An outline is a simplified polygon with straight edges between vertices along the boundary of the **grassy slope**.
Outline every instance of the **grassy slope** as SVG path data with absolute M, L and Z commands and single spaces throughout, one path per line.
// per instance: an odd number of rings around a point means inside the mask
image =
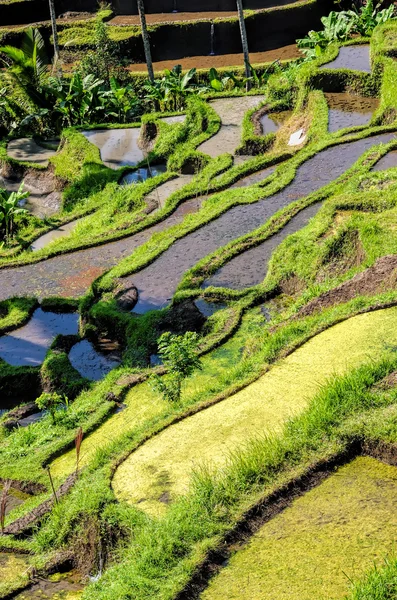
M 389 345 L 394 345 L 397 338 L 392 332 L 397 322 L 397 309 L 392 309 L 361 315 L 337 325 L 315 337 L 289 356 L 281 361 L 262 377 L 235 395 L 212 407 L 169 428 L 142 446 L 120 466 L 112 483 L 117 497 L 121 500 L 139 504 L 139 508 L 152 514 L 165 509 L 164 501 L 158 499 L 166 497 L 174 498 L 185 492 L 188 487 L 192 469 L 208 462 L 219 467 L 224 465 L 229 454 L 245 444 L 249 438 L 271 432 L 279 432 L 286 420 L 303 411 L 320 386 L 335 374 L 340 374 L 358 365 L 364 360 L 375 357 Z

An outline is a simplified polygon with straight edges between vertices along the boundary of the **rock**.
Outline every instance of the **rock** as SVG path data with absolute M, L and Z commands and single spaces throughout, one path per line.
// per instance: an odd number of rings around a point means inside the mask
M 136 304 L 138 300 L 138 291 L 136 287 L 132 286 L 122 291 L 117 295 L 116 299 L 118 307 L 123 310 L 128 312 L 132 311 Z
M 171 307 L 161 320 L 158 326 L 160 332 L 169 331 L 179 334 L 183 334 L 187 331 L 199 331 L 202 327 L 206 320 L 206 319 L 196 306 L 192 300 L 186 300 Z

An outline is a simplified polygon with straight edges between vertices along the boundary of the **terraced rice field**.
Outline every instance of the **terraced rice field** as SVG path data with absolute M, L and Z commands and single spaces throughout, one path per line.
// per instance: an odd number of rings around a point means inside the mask
M 134 504 L 151 514 L 161 513 L 169 501 L 187 491 L 193 470 L 206 463 L 215 464 L 219 467 L 226 464 L 229 453 L 237 451 L 253 437 L 280 432 L 286 420 L 303 411 L 317 391 L 334 375 L 341 374 L 365 362 L 375 358 L 397 340 L 394 330 L 397 319 L 397 308 L 356 316 L 318 335 L 276 365 L 254 383 L 219 403 L 168 428 L 135 451 L 117 470 L 113 480 L 113 487 L 118 499 Z

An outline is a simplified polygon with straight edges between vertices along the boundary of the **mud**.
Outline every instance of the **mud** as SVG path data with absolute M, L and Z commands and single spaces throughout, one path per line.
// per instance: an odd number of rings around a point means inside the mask
M 8 156 L 18 161 L 34 163 L 47 167 L 50 158 L 55 155 L 56 151 L 48 149 L 38 145 L 32 138 L 20 138 L 12 140 L 8 143 L 7 150 Z
M 214 158 L 227 152 L 233 155 L 237 149 L 241 144 L 242 123 L 245 113 L 259 104 L 265 98 L 262 96 L 247 96 L 239 98 L 225 98 L 214 100 L 210 102 L 211 107 L 216 111 L 221 120 L 221 127 L 217 134 L 213 136 L 198 147 L 197 150 Z
M 81 598 L 84 587 L 81 583 L 79 575 L 74 572 L 59 574 L 61 573 L 57 573 L 48 577 L 48 579 L 40 579 L 30 588 L 15 596 L 15 600 L 77 600 Z
M 166 306 L 172 297 L 183 274 L 204 257 L 237 238 L 247 234 L 261 226 L 276 212 L 290 203 L 315 191 L 334 180 L 354 164 L 361 154 L 376 144 L 392 140 L 395 134 L 383 134 L 374 137 L 332 147 L 314 156 L 299 167 L 295 178 L 291 185 L 273 196 L 252 204 L 245 204 L 236 206 L 198 230 L 177 241 L 156 260 L 143 270 L 126 278 L 128 285 L 136 286 L 140 295 L 133 312 L 142 313 Z
M 0 188 L 6 189 L 9 192 L 17 192 L 23 180 L 24 184 L 23 191 L 29 192 L 29 197 L 23 200 L 20 205 L 39 218 L 43 218 L 54 215 L 60 211 L 62 206 L 62 198 L 61 194 L 57 189 L 57 182 L 53 174 L 47 171 L 43 172 L 37 172 L 31 171 L 23 178 L 19 176 L 11 179 L 0 176 Z
M 181 64 L 184 70 L 188 70 L 192 68 L 203 69 L 227 67 L 238 67 L 244 65 L 244 59 L 243 54 L 224 54 L 212 56 L 196 56 L 179 59 L 160 61 L 153 64 L 155 72 L 160 72 L 166 69 L 172 69 L 175 64 Z M 295 44 L 291 44 L 283 47 L 263 52 L 251 52 L 250 55 L 251 64 L 256 65 L 261 65 L 264 63 L 270 63 L 276 60 L 293 60 L 302 56 Z M 128 66 L 128 69 L 133 72 L 146 72 L 146 63 L 136 63 Z
M 39 308 L 34 312 L 32 317 L 28 324 L 4 336 L 0 337 L 0 358 L 9 364 L 16 366 L 38 366 L 42 364 L 45 358 L 47 352 L 56 336 L 60 334 L 65 335 L 78 334 L 78 313 L 65 314 L 46 312 Z
M 367 125 L 370 121 L 373 114 L 379 106 L 379 100 L 375 98 L 357 96 L 346 93 L 324 93 L 329 107 L 329 118 L 328 131 L 334 132 L 347 127 Z
M 144 159 L 144 154 L 138 143 L 140 136 L 141 128 L 133 128 L 129 129 L 118 129 L 98 130 L 82 131 L 83 135 L 92 143 L 100 149 L 101 159 L 106 166 L 113 169 L 117 169 L 123 166 L 135 166 Z
M 384 156 L 376 163 L 372 169 L 374 171 L 379 171 L 386 170 L 390 168 L 394 168 L 397 167 L 397 151 L 391 151 Z
M 388 255 L 377 260 L 373 266 L 358 274 L 350 280 L 343 283 L 331 290 L 322 294 L 311 301 L 298 312 L 297 317 L 307 316 L 322 311 L 327 308 L 334 305 L 347 302 L 359 296 L 371 296 L 380 293 L 396 289 L 397 285 L 397 255 Z
M 369 45 L 358 45 L 356 46 L 351 46 L 341 47 L 338 55 L 336 59 L 320 67 L 322 69 L 346 69 L 371 73 L 370 54 L 370 49 Z
M 302 210 L 294 217 L 289 222 L 283 229 L 258 246 L 250 249 L 232 259 L 212 276 L 204 282 L 202 286 L 204 289 L 212 286 L 233 289 L 241 289 L 260 284 L 265 278 L 267 273 L 269 261 L 274 250 L 286 237 L 302 229 L 321 207 L 321 203 L 317 203 Z
M 116 360 L 115 357 L 105 355 L 97 351 L 94 347 L 92 343 L 87 340 L 82 340 L 82 341 L 73 346 L 69 354 L 69 359 L 71 364 L 80 374 L 82 376 L 92 381 L 98 381 L 107 375 L 113 369 L 120 365 L 120 360 Z

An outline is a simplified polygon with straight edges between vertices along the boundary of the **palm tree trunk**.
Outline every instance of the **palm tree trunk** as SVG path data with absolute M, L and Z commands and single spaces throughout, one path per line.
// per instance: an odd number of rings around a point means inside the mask
M 147 29 L 146 21 L 144 4 L 143 0 L 137 0 L 137 5 L 140 18 L 145 57 L 146 62 L 148 71 L 149 79 L 152 82 L 154 82 L 154 76 L 149 36 Z
M 250 64 L 248 43 L 245 23 L 244 16 L 243 5 L 242 0 L 236 0 L 239 19 L 240 28 L 242 44 L 243 52 L 244 56 L 245 74 L 247 79 L 251 77 L 251 71 Z M 250 88 L 250 83 L 251 82 L 247 81 L 247 92 Z
M 54 72 L 58 67 L 59 61 L 59 46 L 57 29 L 56 20 L 56 16 L 55 9 L 54 0 L 49 0 L 50 17 L 51 21 L 52 31 L 53 35 L 54 55 L 54 59 L 53 68 Z

